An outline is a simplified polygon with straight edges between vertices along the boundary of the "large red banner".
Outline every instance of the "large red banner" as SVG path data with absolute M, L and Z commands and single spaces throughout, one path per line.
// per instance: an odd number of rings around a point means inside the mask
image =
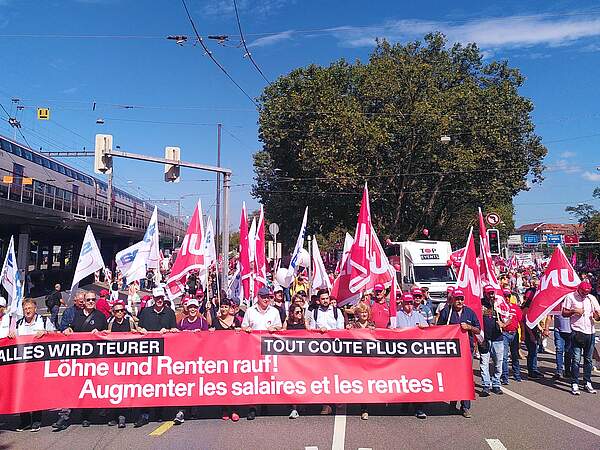
M 468 338 L 458 325 L 402 330 L 342 330 L 325 333 L 306 331 L 290 331 L 274 333 L 214 332 L 138 335 L 123 333 L 105 335 L 81 333 L 69 336 L 49 335 L 39 339 L 30 336 L 0 341 L 0 414 L 57 408 L 99 408 L 124 407 L 263 404 L 425 402 L 474 399 L 474 387 Z

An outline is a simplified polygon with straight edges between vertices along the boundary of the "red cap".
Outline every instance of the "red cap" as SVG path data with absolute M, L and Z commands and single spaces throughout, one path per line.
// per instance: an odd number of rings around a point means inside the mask
M 492 285 L 488 284 L 484 286 L 483 291 L 485 293 L 494 292 L 495 290 L 495 289 Z
M 414 298 L 412 294 L 410 293 L 404 293 L 402 296 L 402 302 L 413 302 L 414 300 Z
M 149 295 L 146 295 L 142 297 L 141 300 L 143 301 L 147 301 L 151 299 L 153 297 Z
M 592 288 L 592 287 L 591 283 L 587 280 L 584 280 L 579 284 L 578 289 L 588 294 L 591 292 Z
M 197 296 L 204 295 L 204 293 L 202 289 L 198 289 L 195 294 Z
M 512 294 L 512 292 L 508 289 L 503 289 L 503 291 L 502 291 L 504 296 L 506 297 L 507 296 L 511 296 Z
M 109 295 L 109 291 L 105 289 L 101 289 L 99 293 L 100 296 L 103 297 L 107 296 Z
M 457 288 L 453 290 L 453 297 L 463 297 L 463 299 L 465 295 L 462 289 L 458 288 Z
M 125 303 L 124 301 L 119 299 L 120 300 L 116 300 L 112 305 L 113 308 L 118 305 L 125 307 Z
M 384 291 L 385 289 L 384 285 L 380 283 L 376 283 L 374 287 L 374 291 Z
M 413 296 L 418 295 L 423 295 L 423 292 L 421 288 L 417 287 L 413 287 L 411 291 L 411 293 Z
M 451 293 L 455 291 L 453 290 L 457 289 L 453 286 L 448 286 L 447 289 L 447 293 Z

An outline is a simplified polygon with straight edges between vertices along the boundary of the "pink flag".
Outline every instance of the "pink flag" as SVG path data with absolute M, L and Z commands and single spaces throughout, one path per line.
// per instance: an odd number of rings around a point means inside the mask
M 530 307 L 527 312 L 526 317 L 527 324 L 530 328 L 534 328 L 540 321 L 561 303 L 565 295 L 575 291 L 580 282 L 579 277 L 569 262 L 560 245 L 558 245 L 555 250 L 540 282 L 538 290 L 532 300 Z
M 465 251 L 465 248 L 461 248 L 451 253 L 449 258 L 448 265 L 452 265 L 455 269 L 459 269 L 460 268 Z
M 353 245 L 350 252 L 349 260 L 351 268 L 350 274 L 349 289 L 352 293 L 357 293 L 366 288 L 370 281 L 370 246 L 372 241 L 371 230 L 372 232 L 370 212 L 369 199 L 367 184 L 365 184 Z
M 249 302 L 250 298 L 250 285 L 251 275 L 250 256 L 248 232 L 248 225 L 245 202 L 243 202 L 240 223 L 240 255 L 239 259 L 243 299 Z
M 187 230 L 168 279 L 166 284 L 166 288 L 168 296 L 172 300 L 182 295 L 185 291 L 185 276 L 192 270 L 204 268 L 205 262 L 205 256 L 203 252 L 203 243 L 204 229 L 202 219 L 202 209 L 200 200 L 199 200 L 192 216 Z
M 471 227 L 465 248 L 465 252 L 463 256 L 457 279 L 457 287 L 463 290 L 465 297 L 464 304 L 474 311 L 483 330 L 482 310 L 481 299 L 482 282 L 475 249 L 473 234 L 473 228 Z
M 479 208 L 479 223 L 480 245 L 480 251 L 479 260 L 481 280 L 482 286 L 488 284 L 494 287 L 496 291 L 495 305 L 494 305 L 503 320 L 507 320 L 510 315 L 510 308 L 507 301 L 506 301 L 496 275 L 494 264 L 490 250 L 486 228 L 481 208 Z
M 573 250 L 571 258 L 571 264 L 574 268 L 577 264 L 577 254 L 575 250 Z
M 342 257 L 340 261 L 339 269 L 337 278 L 334 280 L 332 289 L 331 296 L 337 300 L 338 306 L 342 306 L 345 304 L 355 303 L 360 297 L 360 293 L 352 293 L 349 288 L 350 274 L 351 270 L 350 261 L 350 252 L 354 243 L 352 236 L 346 233 Z
M 255 274 L 253 295 L 256 299 L 259 289 L 267 285 L 266 263 L 265 244 L 264 210 L 261 204 L 259 219 L 257 223 L 254 258 L 254 270 Z

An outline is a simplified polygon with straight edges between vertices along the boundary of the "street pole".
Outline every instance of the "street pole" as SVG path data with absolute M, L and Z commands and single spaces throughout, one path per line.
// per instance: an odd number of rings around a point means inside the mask
M 221 286 L 227 288 L 228 284 L 229 256 L 229 206 L 230 198 L 231 176 L 231 172 L 225 172 L 223 175 L 223 215 L 222 238 L 222 252 L 223 256 L 222 267 L 222 275 Z
M 107 192 L 108 202 L 108 222 L 112 222 L 112 209 L 113 187 L 113 169 L 112 167 L 108 173 L 108 184 Z
M 220 218 L 221 196 L 221 186 L 220 184 L 221 176 L 219 172 L 217 172 L 216 177 L 216 203 L 215 226 L 215 236 L 219 236 L 220 230 Z M 217 167 L 221 167 L 221 134 L 222 124 L 218 122 L 218 134 L 217 157 Z M 219 254 L 219 243 L 217 238 L 215 243 L 216 247 L 216 253 Z

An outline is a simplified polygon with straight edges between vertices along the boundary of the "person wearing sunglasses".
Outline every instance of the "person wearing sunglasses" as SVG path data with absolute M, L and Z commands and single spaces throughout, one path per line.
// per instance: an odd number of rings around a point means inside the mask
M 126 307 L 124 301 L 120 300 L 114 303 L 112 309 L 112 317 L 109 319 L 107 331 L 110 332 L 138 332 L 137 326 L 134 320 L 127 314 Z
M 300 330 L 307 329 L 307 323 L 305 315 L 305 309 L 300 304 L 292 302 L 289 308 L 288 312 L 288 316 L 283 325 L 283 330 Z M 289 419 L 296 419 L 300 416 L 299 414 L 297 405 L 291 405 L 291 411 L 289 415 Z

